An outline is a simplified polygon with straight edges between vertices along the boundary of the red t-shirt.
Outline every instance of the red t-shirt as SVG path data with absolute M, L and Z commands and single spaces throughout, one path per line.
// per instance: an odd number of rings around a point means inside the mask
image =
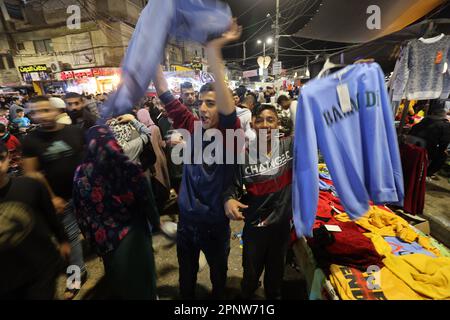
M 20 141 L 13 135 L 10 134 L 7 140 L 5 141 L 4 141 L 6 146 L 10 152 L 20 149 L 21 145 Z

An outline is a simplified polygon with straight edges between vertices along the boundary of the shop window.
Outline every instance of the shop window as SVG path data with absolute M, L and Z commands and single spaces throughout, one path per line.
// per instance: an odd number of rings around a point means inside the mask
M 47 52 L 52 53 L 50 52 L 54 52 L 52 40 L 50 39 L 46 39 L 48 40 L 44 40 L 45 45 Z
M 34 44 L 36 53 L 50 53 L 54 51 L 53 49 L 53 45 L 51 39 L 46 39 L 44 40 L 34 40 Z
M 12 56 L 13 55 L 8 55 L 7 54 L 6 59 L 8 66 L 8 68 L 11 69 L 15 68 L 15 65 L 14 60 Z
M 17 43 L 17 49 L 20 51 L 25 50 L 25 48 L 24 43 Z

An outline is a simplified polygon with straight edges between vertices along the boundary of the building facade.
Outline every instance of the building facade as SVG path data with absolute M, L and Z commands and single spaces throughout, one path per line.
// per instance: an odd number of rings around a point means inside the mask
M 93 93 L 115 90 L 120 80 L 120 65 L 140 14 L 147 1 L 139 0 L 32 0 L 25 1 L 12 0 L 0 0 L 1 18 L 0 35 L 0 86 L 17 87 L 31 85 L 39 93 L 51 93 L 69 90 Z M 165 57 L 167 70 L 173 70 L 177 68 L 204 65 L 204 50 L 201 46 L 182 42 L 170 41 L 167 47 Z

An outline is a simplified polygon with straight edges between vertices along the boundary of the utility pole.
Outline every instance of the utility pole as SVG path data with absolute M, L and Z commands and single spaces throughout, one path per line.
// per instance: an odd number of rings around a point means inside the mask
M 280 9 L 280 5 L 279 0 L 276 0 L 276 11 L 275 30 L 275 43 L 274 47 L 275 55 L 275 62 L 277 62 L 279 58 L 279 27 Z
M 246 41 L 244 41 L 243 44 L 243 65 L 245 65 L 246 57 Z

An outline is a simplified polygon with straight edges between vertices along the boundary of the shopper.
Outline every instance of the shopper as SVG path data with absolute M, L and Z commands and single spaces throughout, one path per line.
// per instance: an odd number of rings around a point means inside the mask
M 72 121 L 68 114 L 66 112 L 66 106 L 65 101 L 61 99 L 56 97 L 50 97 L 49 100 L 50 104 L 57 109 L 59 113 L 56 119 L 56 122 L 62 124 L 67 125 L 71 125 Z
M 86 103 L 84 99 L 79 93 L 69 92 L 65 95 L 64 99 L 66 103 L 68 113 L 72 121 L 73 125 L 74 125 L 82 129 L 85 134 L 88 129 L 95 125 L 97 119 L 94 114 L 91 113 L 87 107 L 86 109 Z
M 253 126 L 256 131 L 256 143 L 250 144 L 250 148 L 257 148 L 261 139 L 267 139 L 267 155 L 259 155 L 254 164 L 251 160 L 251 152 L 247 148 L 246 157 L 246 163 L 235 168 L 234 181 L 225 193 L 225 203 L 224 207 L 226 215 L 233 220 L 246 220 L 243 232 L 243 265 L 244 273 L 242 283 L 242 298 L 251 299 L 258 286 L 259 280 L 264 270 L 264 291 L 267 299 L 280 299 L 285 260 L 290 233 L 290 221 L 292 216 L 291 195 L 292 171 L 292 137 L 272 141 L 271 133 L 278 128 L 278 115 L 275 108 L 270 105 L 263 105 L 253 113 Z M 260 130 L 267 130 L 267 137 L 262 134 Z M 247 192 L 242 198 L 244 185 Z
M 7 126 L 9 125 L 9 109 L 5 106 L 1 105 L 3 106 L 0 106 L 0 123 L 2 123 Z
M 16 113 L 18 108 L 22 108 L 22 105 L 20 101 L 20 97 L 16 96 L 12 98 L 11 103 L 9 107 L 9 120 L 12 122 L 17 117 L 17 113 Z
M 47 184 L 52 201 L 68 235 L 72 249 L 70 263 L 79 267 L 83 276 L 83 283 L 86 279 L 87 275 L 80 238 L 80 231 L 75 219 L 73 212 L 72 194 L 74 173 L 76 168 L 80 163 L 83 156 L 84 135 L 82 131 L 74 126 L 66 126 L 55 122 L 58 115 L 58 109 L 49 103 L 49 98 L 42 96 L 33 97 L 30 103 L 30 113 L 34 121 L 39 124 L 39 128 L 27 135 L 23 143 L 23 170 L 27 174 L 43 173 L 43 182 Z M 78 293 L 78 289 L 67 289 L 65 298 L 71 299 Z
M 180 87 L 182 102 L 185 106 L 187 106 L 190 111 L 198 118 L 199 118 L 199 114 L 198 109 L 196 106 L 196 99 L 194 89 L 192 83 L 188 82 L 185 82 L 180 85 Z
M 109 125 L 119 144 L 123 149 L 125 154 L 134 162 L 140 164 L 141 162 L 141 156 L 150 141 L 151 131 L 142 123 L 137 120 L 134 115 L 129 114 L 125 114 L 109 122 Z M 137 134 L 133 136 L 133 132 L 137 132 Z
M 289 136 L 292 134 L 293 130 L 293 122 L 292 122 L 290 109 L 291 101 L 286 95 L 280 95 L 277 100 L 277 106 L 276 108 L 280 122 L 280 133 L 284 134 L 285 136 Z
M 20 150 L 21 146 L 21 144 L 19 140 L 13 135 L 9 132 L 8 127 L 6 126 L 2 123 L 0 123 L 0 137 L 1 141 L 5 144 L 9 152 L 13 152 L 17 150 Z
M 154 169 L 154 175 L 151 180 L 152 182 L 152 189 L 154 193 L 159 213 L 161 214 L 168 199 L 169 199 L 170 189 L 170 179 L 165 152 L 165 142 L 162 138 L 160 130 L 153 122 L 148 111 L 144 109 L 140 109 L 137 114 L 138 120 L 143 124 L 151 131 L 150 138 L 152 146 L 156 156 L 156 162 L 153 167 Z
M 29 129 L 31 125 L 31 121 L 26 116 L 25 118 L 25 113 L 23 108 L 17 108 L 16 111 L 16 118 L 12 121 L 18 128 L 20 132 L 26 132 L 28 128 Z
M 48 192 L 44 185 L 33 179 L 27 177 L 11 178 L 8 173 L 10 155 L 6 145 L 0 142 L 0 228 L 2 235 L 0 239 L 0 271 L 1 275 L 0 284 L 0 299 L 54 299 L 57 275 L 62 269 L 62 262 L 60 258 L 68 259 L 70 252 L 70 245 L 63 227 L 58 220 Z M 59 254 L 51 238 L 56 237 L 59 248 Z
M 182 298 L 194 300 L 200 251 L 203 251 L 210 267 L 210 276 L 213 288 L 212 292 L 214 298 L 223 298 L 226 285 L 228 257 L 230 249 L 230 232 L 229 221 L 223 210 L 223 202 L 222 193 L 231 181 L 230 166 L 217 164 L 184 164 L 182 185 L 179 196 L 180 217 L 177 234 L 177 251 L 179 266 L 180 293 Z M 211 70 L 217 82 L 204 85 L 200 90 L 199 100 L 201 101 L 200 112 L 203 131 L 210 128 L 227 129 L 237 129 L 241 127 L 236 114 L 232 96 L 224 81 L 223 66 L 221 50 L 226 43 L 236 40 L 240 37 L 241 29 L 235 22 L 230 31 L 226 33 L 220 38 L 213 40 L 207 44 L 206 49 Z M 183 128 L 194 134 L 195 116 L 171 94 L 161 68 L 159 68 L 155 80 L 155 87 L 176 129 Z
M 87 153 L 81 164 L 77 169 L 74 180 L 74 207 L 76 215 L 84 236 L 102 259 L 104 265 L 110 298 L 117 299 L 156 299 L 156 279 L 151 237 L 148 222 L 155 226 L 158 221 L 150 221 L 155 215 L 148 215 L 148 209 L 154 206 L 146 178 L 139 165 L 132 162 L 124 153 L 111 131 L 105 126 L 95 126 L 89 130 L 87 135 L 88 147 Z

